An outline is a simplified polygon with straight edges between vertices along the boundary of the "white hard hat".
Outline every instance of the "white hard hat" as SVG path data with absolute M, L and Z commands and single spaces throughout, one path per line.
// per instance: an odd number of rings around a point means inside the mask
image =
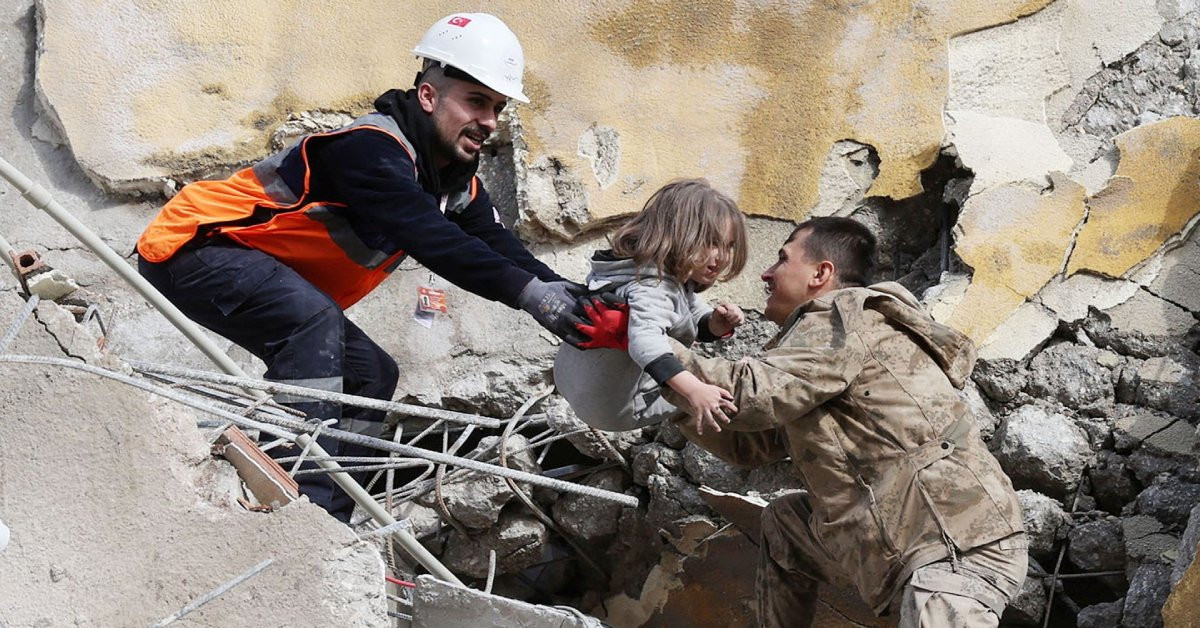
M 483 13 L 459 13 L 444 17 L 431 26 L 412 52 L 419 57 L 436 61 L 467 73 L 484 85 L 508 97 L 524 103 L 530 102 L 523 92 L 524 54 L 516 35 L 498 17 Z

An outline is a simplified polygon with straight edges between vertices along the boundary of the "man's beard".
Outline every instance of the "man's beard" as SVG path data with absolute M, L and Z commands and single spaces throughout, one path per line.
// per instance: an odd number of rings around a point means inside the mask
M 484 142 L 490 135 L 478 126 L 467 128 L 455 133 L 451 138 L 444 133 L 438 132 L 436 148 L 447 161 L 463 163 L 472 163 L 478 160 L 479 152 L 469 156 L 458 144 L 465 133 L 473 133 L 484 138 Z M 479 149 L 482 151 L 482 141 Z

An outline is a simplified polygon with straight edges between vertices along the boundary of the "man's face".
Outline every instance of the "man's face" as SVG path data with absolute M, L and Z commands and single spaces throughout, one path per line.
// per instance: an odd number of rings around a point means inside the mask
M 423 109 L 430 114 L 437 134 L 435 146 L 435 160 L 439 169 L 455 161 L 468 163 L 477 159 L 484 142 L 495 130 L 498 116 L 508 102 L 506 97 L 484 86 L 462 80 L 448 79 L 442 90 L 424 83 L 419 91 Z
M 780 249 L 778 261 L 763 272 L 761 278 L 766 284 L 765 288 L 769 296 L 763 313 L 766 318 L 777 324 L 782 325 L 791 313 L 820 294 L 829 280 L 822 280 L 820 263 L 809 261 L 805 247 L 808 231 L 802 231 Z

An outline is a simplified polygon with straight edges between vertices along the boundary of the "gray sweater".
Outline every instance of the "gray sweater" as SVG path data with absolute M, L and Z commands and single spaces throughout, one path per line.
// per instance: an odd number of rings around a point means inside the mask
M 598 251 L 592 262 L 592 270 L 587 279 L 589 289 L 613 291 L 629 303 L 628 352 L 611 349 L 579 350 L 565 344 L 561 346 L 554 365 L 554 381 L 559 391 L 568 401 L 580 419 L 593 427 L 611 431 L 629 430 L 656 423 L 678 411 L 661 397 L 660 386 L 683 369 L 667 340 L 668 336 L 688 346 L 700 337 L 710 337 L 705 326 L 713 308 L 698 297 L 691 283 L 681 284 L 672 278 L 660 277 L 654 267 L 637 267 L 631 259 L 615 259 Z

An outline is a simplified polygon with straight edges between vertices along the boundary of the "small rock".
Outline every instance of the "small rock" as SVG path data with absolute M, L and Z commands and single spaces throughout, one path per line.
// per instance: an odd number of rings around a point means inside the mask
M 689 442 L 686 437 L 675 422 L 671 421 L 665 421 L 659 425 L 656 440 L 669 446 L 675 449 L 683 449 Z
M 515 573 L 538 561 L 548 537 L 546 527 L 532 515 L 517 512 L 510 509 L 500 514 L 496 525 L 483 533 L 464 536 L 456 531 L 451 532 L 441 559 L 446 566 L 454 572 L 476 578 L 483 578 L 487 576 L 489 561 L 489 550 L 495 550 L 497 555 L 497 573 Z
M 1047 348 L 1032 359 L 1029 366 L 1030 375 L 1026 389 L 1031 395 L 1055 399 L 1067 407 L 1077 409 L 1098 402 L 1111 401 L 1114 395 L 1114 382 L 1111 370 L 1099 364 L 1102 356 L 1111 352 L 1093 347 L 1078 346 L 1064 341 Z
M 1169 594 L 1169 586 L 1170 568 L 1160 564 L 1145 564 L 1138 568 L 1133 577 L 1125 599 L 1122 616 L 1121 626 L 1131 628 L 1157 628 L 1164 626 L 1161 610 Z
M 716 515 L 702 499 L 697 487 L 678 475 L 651 475 L 647 484 L 651 496 L 646 515 L 646 521 L 649 525 L 661 528 L 671 529 L 676 521 L 694 515 L 710 517 Z
M 1145 360 L 1137 370 L 1138 383 L 1135 394 L 1135 403 L 1148 407 L 1164 411 L 1176 416 L 1194 421 L 1200 418 L 1200 381 L 1197 377 L 1197 360 L 1182 357 L 1178 360 L 1167 357 L 1158 357 Z
M 1027 371 L 1019 366 L 1018 362 L 1007 357 L 994 360 L 979 360 L 972 374 L 972 379 L 980 388 L 983 393 L 996 402 L 1005 403 L 1012 401 L 1025 386 L 1028 375 Z
M 1027 577 L 1022 584 L 1020 589 L 1004 610 L 1001 620 L 1001 625 L 1012 626 L 1041 626 L 1046 607 L 1046 591 L 1043 586 L 1041 578 L 1033 577 Z M 1044 571 L 1036 562 L 1031 560 L 1030 568 Z
M 635 448 L 632 463 L 633 481 L 642 486 L 647 486 L 651 477 L 655 475 L 670 475 L 679 473 L 683 466 L 682 454 L 677 450 L 660 443 L 650 443 Z
M 547 399 L 544 403 L 545 412 L 549 425 L 561 434 L 571 434 L 566 438 L 575 448 L 585 455 L 598 460 L 610 460 L 612 456 L 605 444 L 611 445 L 619 454 L 627 458 L 634 447 L 647 441 L 645 432 L 650 428 L 645 428 L 623 432 L 591 431 L 585 423 L 578 419 L 565 400 L 556 395 Z
M 1114 424 L 1113 431 L 1115 449 L 1120 452 L 1129 452 L 1140 446 L 1145 439 L 1165 429 L 1174 421 L 1172 417 L 1135 407 L 1122 407 Z
M 1190 511 L 1189 521 L 1180 541 L 1178 553 L 1171 575 L 1171 587 L 1175 587 L 1183 577 L 1186 571 L 1196 557 L 1198 546 L 1200 542 L 1200 503 Z
M 1160 29 L 1159 36 L 1160 40 L 1168 46 L 1174 47 L 1183 43 L 1186 39 L 1186 34 L 1184 28 L 1181 24 L 1173 22 L 1169 22 Z
M 1125 457 L 1105 450 L 1098 454 L 1096 463 L 1088 469 L 1088 473 L 1094 496 L 1102 509 L 1110 513 L 1119 514 L 1124 505 L 1135 499 L 1140 489 L 1136 482 L 1132 473 L 1127 469 Z
M 1153 517 L 1169 529 L 1181 529 L 1186 526 L 1192 509 L 1200 500 L 1200 484 L 1177 481 L 1165 475 L 1157 478 L 1154 483 L 1139 494 L 1136 501 L 1137 512 Z
M 726 463 L 711 453 L 690 442 L 682 451 L 683 466 L 687 476 L 698 485 L 706 486 L 721 491 L 744 491 L 748 472 L 744 469 L 738 469 Z
M 444 481 L 440 491 L 447 510 L 453 518 L 466 527 L 476 529 L 486 529 L 495 524 L 502 508 L 515 496 L 504 478 L 491 475 L 470 474 Z M 507 440 L 506 451 L 514 452 L 508 455 L 507 465 L 512 468 L 533 473 L 541 473 L 528 448 L 528 440 L 522 435 L 513 435 Z M 499 436 L 491 436 L 481 439 L 475 450 L 467 456 L 485 460 L 495 457 Z M 416 500 L 422 505 L 436 509 L 437 491 L 431 491 Z
M 1054 549 L 1054 545 L 1060 537 L 1060 531 L 1064 529 L 1069 520 L 1061 505 L 1057 500 L 1031 490 L 1023 489 L 1016 492 L 1022 511 L 1024 525 L 1029 542 L 1029 553 L 1039 558 L 1049 558 Z
M 1124 569 L 1126 562 L 1124 537 L 1121 523 L 1117 520 L 1100 520 L 1076 526 L 1069 532 L 1067 558 L 1082 571 L 1111 571 Z
M 989 442 L 992 438 L 999 423 L 999 420 L 987 405 L 980 391 L 979 386 L 972 381 L 968 381 L 959 395 L 965 400 L 979 429 L 982 440 Z
M 1125 541 L 1125 552 L 1127 559 L 1127 570 L 1132 566 L 1151 563 L 1162 564 L 1167 560 L 1166 555 L 1177 548 L 1180 539 L 1162 532 L 1163 525 L 1153 518 L 1145 515 L 1136 515 L 1129 517 L 1122 518 L 1121 522 Z
M 1095 604 L 1081 609 L 1077 617 L 1077 628 L 1118 628 L 1121 623 L 1124 597 L 1113 602 Z
M 997 459 L 1016 487 L 1037 490 L 1053 497 L 1063 498 L 1078 485 L 1084 468 L 1094 457 L 1086 434 L 1067 417 L 1061 414 L 1047 411 L 1035 405 L 1025 405 L 1008 416 L 997 432 L 993 442 Z
M 1197 452 L 1200 440 L 1194 427 L 1181 419 L 1172 423 L 1164 429 L 1148 437 L 1137 450 L 1130 455 L 1128 461 L 1129 468 L 1143 485 L 1149 485 L 1157 475 L 1166 473 L 1187 482 L 1200 483 L 1200 456 Z
M 558 499 L 552 507 L 553 519 L 567 532 L 589 544 L 597 544 L 617 533 L 618 521 L 623 507 L 619 504 L 601 498 L 569 493 Z M 587 478 L 584 485 L 620 493 L 629 485 L 624 470 L 612 468 L 600 471 Z
M 51 565 L 50 570 L 50 577 L 51 581 L 56 583 L 62 581 L 66 576 L 66 570 L 63 568 L 55 565 Z

